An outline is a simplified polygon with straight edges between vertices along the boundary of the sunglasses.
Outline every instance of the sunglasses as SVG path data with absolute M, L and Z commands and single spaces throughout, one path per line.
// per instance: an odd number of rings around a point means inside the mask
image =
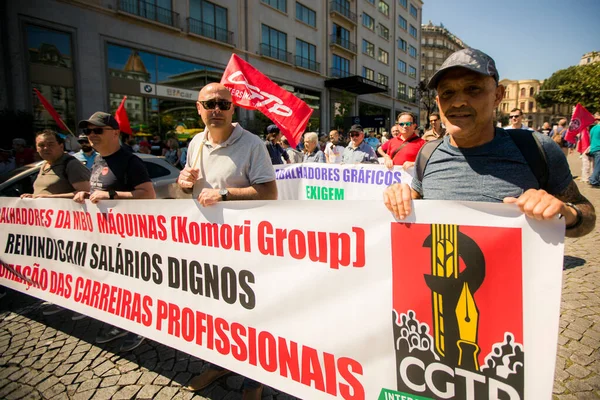
M 518 118 L 521 116 L 519 115 L 510 115 L 511 120 L 513 118 Z
M 216 100 L 212 100 L 204 101 L 200 101 L 198 102 L 202 105 L 204 109 L 209 110 L 213 110 L 218 106 L 220 110 L 229 110 L 231 107 L 232 103 L 231 101 L 221 100 Z
M 361 135 L 361 133 L 359 132 L 352 132 L 351 134 L 350 132 L 350 137 L 357 137 Z
M 103 134 L 105 128 L 83 128 L 82 131 L 83 134 L 87 136 L 91 135 L 93 133 L 97 135 Z
M 409 127 L 414 123 L 412 122 L 400 122 L 397 124 L 401 127 Z

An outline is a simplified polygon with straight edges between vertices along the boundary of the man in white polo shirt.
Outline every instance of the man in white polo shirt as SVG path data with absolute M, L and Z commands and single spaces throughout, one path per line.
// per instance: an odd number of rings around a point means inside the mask
M 193 191 L 193 196 L 203 206 L 209 206 L 221 201 L 244 200 L 277 200 L 277 190 L 274 169 L 263 141 L 258 137 L 232 121 L 234 111 L 231 94 L 225 86 L 212 82 L 201 90 L 197 104 L 198 112 L 206 126 L 205 132 L 194 137 L 189 146 L 186 165 L 179 175 L 178 183 L 184 191 Z M 187 389 L 195 391 L 205 388 L 218 379 L 231 372 L 215 365 L 210 365 L 202 374 L 192 379 Z M 261 399 L 262 384 L 246 378 L 244 382 L 243 400 Z

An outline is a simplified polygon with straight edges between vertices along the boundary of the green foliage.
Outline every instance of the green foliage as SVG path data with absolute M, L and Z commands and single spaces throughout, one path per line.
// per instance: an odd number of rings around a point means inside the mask
M 426 110 L 426 125 L 425 130 L 430 128 L 429 120 L 430 114 L 437 110 L 437 105 L 435 99 L 436 94 L 435 90 L 428 90 L 426 81 L 421 81 L 417 87 L 417 93 L 420 100 L 420 105 L 422 109 Z
M 539 106 L 545 108 L 557 104 L 566 104 L 573 105 L 580 103 L 590 111 L 595 111 L 600 110 L 600 63 L 597 62 L 579 66 L 573 66 L 556 72 L 548 79 L 543 84 L 540 89 L 540 93 L 535 97 Z

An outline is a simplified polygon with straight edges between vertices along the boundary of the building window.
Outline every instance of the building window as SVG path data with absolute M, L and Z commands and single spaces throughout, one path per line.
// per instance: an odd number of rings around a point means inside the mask
M 67 126 L 76 126 L 75 96 L 73 70 L 72 41 L 71 34 L 63 32 L 32 25 L 26 25 L 27 54 L 30 67 L 30 86 L 39 90 L 55 109 Z M 45 109 L 35 94 L 31 90 L 33 107 L 34 129 L 39 130 L 51 127 L 55 129 L 56 125 L 52 117 Z M 36 64 L 35 68 L 31 68 L 32 64 Z M 49 80 L 53 84 L 47 84 Z
M 362 76 L 367 79 L 374 81 L 374 72 L 373 70 L 366 67 L 363 67 L 362 72 Z
M 398 25 L 399 25 L 401 29 L 407 30 L 407 20 L 401 16 L 399 14 L 398 19 Z
M 389 80 L 388 81 L 388 76 L 380 73 L 378 73 L 378 80 L 377 78 L 378 83 L 382 84 L 383 85 L 388 86 Z
M 177 13 L 172 12 L 172 4 L 171 0 L 158 0 L 148 1 L 126 0 L 120 0 L 118 5 L 119 9 L 128 13 L 140 16 L 140 17 L 155 21 L 172 26 L 176 26 L 177 22 Z
M 367 0 L 370 4 L 374 5 L 375 4 L 375 0 Z
M 399 4 L 406 9 L 408 4 L 407 1 L 408 0 L 399 0 Z
M 384 39 L 389 40 L 389 29 L 383 25 L 381 24 L 379 24 L 379 36 L 383 37 Z
M 531 87 L 529 92 L 529 96 L 532 97 L 534 96 L 534 89 L 535 88 Z
M 417 71 L 415 67 L 411 66 L 409 66 L 409 71 L 408 73 L 409 77 L 414 78 L 416 79 Z
M 296 1 L 296 18 L 301 21 L 311 26 L 316 27 L 316 12 Z
M 332 70 L 332 77 L 339 77 L 341 78 L 350 76 L 350 62 L 348 59 L 338 56 L 334 54 L 332 59 L 333 63 Z
M 522 111 L 525 110 L 525 102 L 521 102 L 520 105 L 519 109 Z
M 287 0 L 260 0 L 264 3 L 270 5 L 270 6 L 279 10 L 285 13 L 287 13 Z
M 380 48 L 378 48 L 378 61 L 379 61 L 387 65 L 388 63 L 389 57 L 389 53 Z
M 399 72 L 406 74 L 407 69 L 407 65 L 406 62 L 402 61 L 403 60 L 398 60 L 397 67 Z
M 414 58 L 417 58 L 417 49 L 411 45 L 409 45 L 409 55 Z
M 526 90 L 525 88 L 521 88 L 520 92 L 520 96 L 523 97 L 527 96 L 526 95 Z
M 375 57 L 374 50 L 374 44 L 364 39 L 363 40 L 362 45 L 362 49 L 363 53 L 373 58 Z
M 363 13 L 363 20 L 362 18 L 363 26 L 364 26 L 369 29 L 373 31 L 374 31 L 375 27 L 375 22 L 373 18 L 366 13 Z
M 416 7 L 412 4 L 410 4 L 410 15 L 411 15 L 416 19 L 418 19 L 418 11 Z
M 397 92 L 397 97 L 401 99 L 406 99 L 406 90 L 407 86 L 405 83 L 399 82 L 398 81 Z
M 267 56 L 273 58 L 286 62 L 290 62 L 287 51 L 287 34 L 263 24 L 262 27 L 262 32 L 261 55 Z
M 407 42 L 401 38 L 398 38 L 398 49 L 403 51 L 406 52 L 407 50 Z
M 534 102 L 529 102 L 528 107 L 528 111 L 533 111 L 534 106 Z
M 350 32 L 346 29 L 339 26 L 333 23 L 333 42 L 347 49 L 350 49 L 355 52 L 356 50 L 356 45 L 350 42 Z
M 196 34 L 223 42 L 233 44 L 233 33 L 228 32 L 228 26 L 227 9 L 204 0 L 190 0 L 190 19 L 189 28 L 190 32 Z
M 378 7 L 379 11 L 386 16 L 389 16 L 389 5 L 384 1 L 383 0 L 379 0 Z
M 296 65 L 301 67 L 315 71 L 318 71 L 318 65 L 316 62 L 316 46 L 303 41 L 299 39 L 296 39 Z
M 408 87 L 408 95 L 409 99 L 407 99 L 411 102 L 415 102 L 416 100 L 416 88 L 414 87 Z
M 413 38 L 417 39 L 418 32 L 416 28 L 411 24 L 410 26 L 409 33 Z

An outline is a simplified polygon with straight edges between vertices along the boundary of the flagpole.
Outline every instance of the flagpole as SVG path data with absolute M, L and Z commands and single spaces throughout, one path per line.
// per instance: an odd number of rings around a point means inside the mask
M 75 136 L 73 132 L 72 132 L 61 118 L 59 118 L 59 119 L 67 129 L 72 136 Z

